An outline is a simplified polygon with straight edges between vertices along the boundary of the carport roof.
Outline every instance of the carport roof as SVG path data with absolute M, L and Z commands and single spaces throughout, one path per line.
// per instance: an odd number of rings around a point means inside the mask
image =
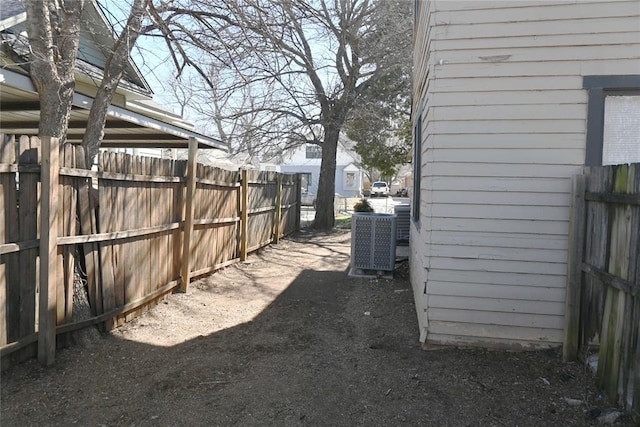
M 180 117 L 154 108 L 150 104 L 138 101 L 130 104 L 126 107 L 110 106 L 101 147 L 110 148 L 187 148 L 189 139 L 193 136 L 198 142 L 199 148 L 212 148 L 226 150 L 226 146 L 221 141 L 188 129 Z M 40 117 L 40 106 L 37 92 L 29 76 L 6 69 L 0 69 L 0 132 L 7 134 L 24 135 L 37 135 Z M 93 101 L 91 97 L 77 93 L 74 96 L 67 137 L 67 142 L 79 144 L 85 132 L 89 111 Z

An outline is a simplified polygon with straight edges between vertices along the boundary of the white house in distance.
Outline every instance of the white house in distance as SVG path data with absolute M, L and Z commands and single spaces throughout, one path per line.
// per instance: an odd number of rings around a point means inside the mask
M 414 102 L 412 114 L 414 127 L 414 183 L 410 248 L 411 278 L 422 342 L 429 344 L 454 344 L 514 348 L 541 348 L 559 346 L 563 341 L 572 176 L 582 173 L 583 166 L 640 161 L 640 1 L 431 1 L 415 1 Z
M 312 195 L 317 195 L 322 153 L 321 146 L 314 144 L 304 144 L 292 150 L 284 152 L 279 162 L 279 168 L 282 173 L 302 173 L 302 192 Z M 335 185 L 335 193 L 345 197 L 360 197 L 364 180 L 364 171 L 358 166 L 360 158 L 352 149 L 354 143 L 341 135 L 338 144 L 336 162 Z

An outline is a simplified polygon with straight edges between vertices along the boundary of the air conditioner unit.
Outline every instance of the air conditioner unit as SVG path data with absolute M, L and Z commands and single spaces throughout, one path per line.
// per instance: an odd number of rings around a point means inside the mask
M 410 224 L 410 205 L 397 205 L 394 207 L 394 211 L 397 217 L 397 246 L 405 246 L 409 244 Z
M 352 217 L 351 240 L 351 275 L 364 274 L 379 274 L 383 272 L 391 272 L 395 269 L 396 246 L 396 215 L 390 214 L 366 213 L 354 213 Z

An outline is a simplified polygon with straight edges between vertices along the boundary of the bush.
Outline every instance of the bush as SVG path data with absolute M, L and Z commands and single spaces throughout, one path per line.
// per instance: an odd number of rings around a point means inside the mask
M 367 200 L 363 198 L 359 202 L 354 205 L 354 212 L 374 212 L 373 208 Z

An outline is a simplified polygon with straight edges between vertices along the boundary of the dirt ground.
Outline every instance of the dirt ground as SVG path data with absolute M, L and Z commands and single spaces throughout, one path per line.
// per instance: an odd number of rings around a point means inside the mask
M 133 426 L 298 426 L 388 426 L 397 425 L 450 426 L 575 426 L 598 425 L 611 408 L 594 387 L 594 380 L 581 364 L 564 364 L 556 351 L 520 352 L 450 349 L 426 351 L 421 348 L 406 264 L 400 264 L 394 281 L 346 277 L 350 244 L 348 231 L 321 235 L 304 232 L 251 256 L 248 263 L 238 264 L 191 284 L 187 294 L 175 294 L 141 317 L 91 343 L 59 351 L 53 368 L 41 368 L 34 360 L 2 372 L 0 423 L 4 426 L 50 425 Z M 622 417 L 614 425 L 632 426 L 632 420 Z

